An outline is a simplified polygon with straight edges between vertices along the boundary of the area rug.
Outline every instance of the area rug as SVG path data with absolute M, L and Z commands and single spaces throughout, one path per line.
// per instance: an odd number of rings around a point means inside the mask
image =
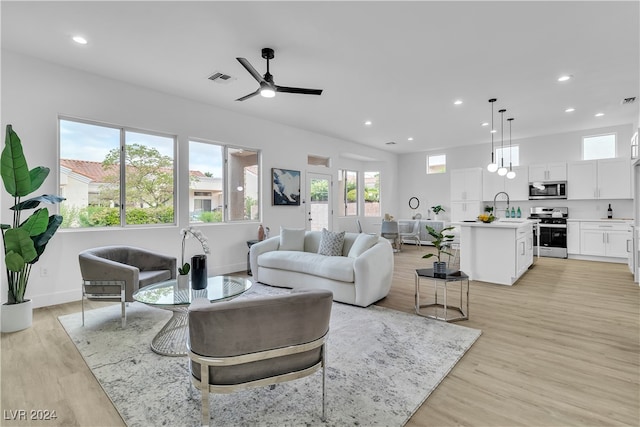
M 374 306 L 365 309 L 335 302 L 332 309 L 328 347 L 327 389 L 327 416 L 325 422 L 321 421 L 321 371 L 305 378 L 281 384 L 223 395 L 211 394 L 211 424 L 218 426 L 342 426 L 349 425 L 372 426 L 403 426 L 482 333 L 478 330 Z M 200 426 L 200 392 L 191 386 L 187 357 L 164 357 L 151 351 L 150 342 L 170 316 L 170 312 L 134 303 L 128 307 L 126 330 L 120 327 L 120 305 L 114 305 L 85 312 L 85 327 L 81 325 L 81 313 L 61 316 L 59 320 L 95 376 L 128 426 Z M 257 284 L 241 298 L 251 298 L 257 295 L 281 293 L 289 291 Z

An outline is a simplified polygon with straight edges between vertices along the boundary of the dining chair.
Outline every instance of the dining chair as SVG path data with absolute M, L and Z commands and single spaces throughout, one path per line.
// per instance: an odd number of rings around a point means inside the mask
M 395 252 L 399 252 L 401 243 L 400 242 L 399 230 L 397 221 L 383 221 L 381 227 L 381 237 L 385 238 L 390 241 Z

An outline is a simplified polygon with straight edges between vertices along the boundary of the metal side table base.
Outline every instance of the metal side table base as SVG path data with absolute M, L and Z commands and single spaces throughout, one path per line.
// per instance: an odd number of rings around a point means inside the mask
M 447 274 L 442 276 L 434 274 L 433 269 L 417 269 L 415 275 L 415 306 L 416 314 L 425 317 L 448 322 L 452 322 L 464 320 L 468 320 L 469 306 L 469 280 L 467 275 L 460 271 L 447 270 Z M 420 293 L 420 277 L 433 280 L 434 299 L 434 303 L 421 304 Z M 453 306 L 448 304 L 447 295 L 447 285 L 451 282 L 459 282 L 460 286 L 459 306 Z M 438 303 L 438 290 L 439 284 L 442 290 L 443 303 Z M 464 284 L 466 281 L 466 308 L 463 310 L 464 302 Z M 428 313 L 423 311 L 422 308 L 434 308 Z M 443 316 L 438 315 L 440 310 Z
M 188 313 L 186 309 L 180 310 L 174 310 L 170 319 L 156 335 L 151 342 L 151 349 L 157 353 L 166 356 L 187 356 L 188 322 Z

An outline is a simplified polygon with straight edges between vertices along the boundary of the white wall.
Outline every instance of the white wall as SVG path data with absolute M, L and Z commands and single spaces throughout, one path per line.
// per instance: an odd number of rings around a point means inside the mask
M 476 167 L 485 168 L 490 160 L 491 146 L 490 142 L 486 144 L 465 146 L 444 150 L 399 155 L 398 193 L 399 203 L 397 211 L 392 213 L 398 218 L 410 218 L 414 212 L 408 206 L 409 199 L 414 196 L 420 200 L 420 207 L 415 211 L 421 213 L 425 219 L 429 208 L 434 205 L 442 205 L 448 211 L 442 216 L 444 220 L 449 220 L 450 194 L 450 173 L 426 175 L 426 155 L 447 154 L 447 170 Z M 520 165 L 531 165 L 556 161 L 567 162 L 581 160 L 581 145 L 583 136 L 594 135 L 613 132 L 617 133 L 617 153 L 619 157 L 630 157 L 630 139 L 632 135 L 633 125 L 629 125 L 592 129 L 582 131 L 513 140 L 511 144 L 520 146 Z M 632 200 L 598 201 L 545 200 L 534 202 L 519 202 L 514 205 L 520 207 L 526 215 L 532 206 L 568 206 L 570 217 L 578 219 L 586 219 L 606 217 L 607 204 L 611 202 L 615 217 L 634 217 Z
M 188 141 L 191 137 L 262 150 L 262 223 L 277 234 L 281 225 L 301 228 L 305 226 L 304 204 L 299 207 L 271 207 L 271 167 L 301 170 L 303 188 L 308 153 L 332 158 L 331 168 L 327 172 L 337 178 L 337 169 L 379 170 L 384 177 L 381 190 L 385 206 L 397 206 L 397 156 L 391 153 L 251 117 L 45 62 L 13 52 L 2 50 L 2 128 L 11 123 L 21 138 L 30 167 L 41 165 L 51 167 L 52 173 L 38 193 L 57 194 L 58 149 L 57 134 L 57 119 L 59 115 L 75 117 L 178 135 L 178 226 L 106 230 L 61 230 L 54 236 L 42 258 L 34 267 L 27 293 L 37 307 L 80 299 L 81 279 L 76 255 L 85 248 L 111 244 L 135 245 L 153 249 L 179 258 L 180 242 L 179 230 L 188 225 Z M 209 275 L 228 273 L 246 269 L 246 241 L 257 237 L 258 222 L 239 224 L 215 224 L 199 226 L 208 237 L 212 252 L 208 259 Z M 3 223 L 10 222 L 11 199 L 2 191 L 0 215 Z M 341 157 L 340 152 L 354 152 L 379 161 L 370 164 Z M 334 218 L 334 229 L 355 230 L 355 219 Z M 1 300 L 6 298 L 6 276 L 2 274 Z M 197 245 L 192 244 L 188 256 L 199 251 Z M 41 267 L 48 271 L 48 277 L 41 277 Z

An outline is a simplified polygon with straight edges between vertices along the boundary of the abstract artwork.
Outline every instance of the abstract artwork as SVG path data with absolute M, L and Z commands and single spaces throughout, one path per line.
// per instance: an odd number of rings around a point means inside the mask
M 300 171 L 274 168 L 272 168 L 273 205 L 300 205 Z

